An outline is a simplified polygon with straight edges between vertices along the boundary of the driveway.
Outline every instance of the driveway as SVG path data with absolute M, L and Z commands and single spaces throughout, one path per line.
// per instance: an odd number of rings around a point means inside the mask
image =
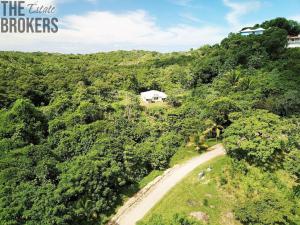
M 126 225 L 135 225 L 137 221 L 141 220 L 164 196 L 168 192 L 178 183 L 186 176 L 195 169 L 202 164 L 211 160 L 212 159 L 225 154 L 225 150 L 222 144 L 220 144 L 213 147 L 207 152 L 199 156 L 195 157 L 183 164 L 174 166 L 173 168 L 167 170 L 162 176 L 158 177 L 126 202 L 118 211 L 116 215 L 111 219 L 111 224 Z

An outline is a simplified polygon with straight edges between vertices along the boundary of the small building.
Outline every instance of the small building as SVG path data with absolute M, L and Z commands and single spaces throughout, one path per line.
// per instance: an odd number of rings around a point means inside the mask
M 148 103 L 161 102 L 165 101 L 167 99 L 167 95 L 165 93 L 155 90 L 150 90 L 152 91 L 142 92 L 141 94 L 141 98 L 143 101 Z
M 260 35 L 264 33 L 265 29 L 261 28 L 253 29 L 248 28 L 244 30 L 239 31 L 241 32 L 239 33 L 243 36 L 254 35 Z
M 295 48 L 300 47 L 300 35 L 296 36 L 288 36 L 288 48 Z

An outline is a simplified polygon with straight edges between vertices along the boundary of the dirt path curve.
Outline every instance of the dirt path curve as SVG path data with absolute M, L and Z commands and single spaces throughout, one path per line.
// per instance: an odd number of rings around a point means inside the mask
M 182 165 L 178 165 L 166 171 L 162 176 L 158 177 L 126 202 L 118 211 L 116 215 L 111 220 L 110 224 L 125 225 L 135 225 L 137 221 L 141 220 L 151 208 L 163 198 L 165 194 L 187 175 L 195 169 L 200 165 L 214 158 L 225 154 L 225 150 L 222 144 L 218 144 L 220 145 L 213 146 L 210 151 L 199 156 L 193 158 Z

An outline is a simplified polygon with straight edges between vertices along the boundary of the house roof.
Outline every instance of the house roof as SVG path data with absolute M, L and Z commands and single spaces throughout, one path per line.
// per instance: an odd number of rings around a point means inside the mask
M 254 32 L 257 31 L 265 31 L 265 29 L 260 27 L 256 29 L 252 29 L 248 28 L 244 30 L 241 30 L 240 33 Z
M 242 33 L 243 33 L 246 32 L 244 33 L 248 32 L 252 32 L 254 31 L 249 28 L 248 28 L 244 30 L 239 31 Z
M 165 93 L 155 90 L 150 90 L 152 91 L 142 92 L 141 95 L 144 99 L 152 99 L 154 97 L 167 98 L 167 95 Z
M 254 30 L 252 31 L 265 31 L 265 29 L 260 27 Z
M 292 36 L 290 35 L 289 34 L 288 39 L 299 39 L 300 37 L 300 35 L 296 36 Z

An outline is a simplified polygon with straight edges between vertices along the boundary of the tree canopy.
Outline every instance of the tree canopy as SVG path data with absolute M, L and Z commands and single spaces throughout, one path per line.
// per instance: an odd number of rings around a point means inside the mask
M 287 35 L 299 34 L 299 23 L 281 18 L 277 18 L 260 25 L 267 29 L 264 34 L 244 36 L 232 33 L 219 44 L 185 52 L 163 53 L 144 51 L 120 51 L 82 55 L 68 54 L 0 52 L 0 221 L 4 224 L 33 225 L 60 224 L 105 224 L 120 202 L 125 188 L 137 183 L 153 170 L 166 170 L 172 156 L 181 148 L 193 141 L 199 142 L 202 137 L 223 137 L 229 155 L 240 170 L 235 171 L 241 178 L 236 186 L 251 186 L 255 179 L 247 179 L 246 175 L 259 169 L 265 177 L 258 182 L 261 187 L 274 171 L 282 170 L 294 183 L 288 187 L 279 184 L 277 175 L 272 176 L 272 185 L 276 187 L 274 196 L 264 189 L 255 195 L 250 189 L 245 190 L 235 212 L 236 217 L 245 224 L 288 224 L 296 218 L 297 201 L 300 195 L 299 172 L 300 153 L 299 126 L 300 94 L 300 49 L 287 49 Z M 154 89 L 166 92 L 170 96 L 167 103 L 155 105 L 140 104 L 139 92 Z M 177 215 L 172 222 L 166 220 L 165 224 L 197 224 L 184 215 Z M 160 219 L 155 218 L 152 224 L 161 224 Z M 264 214 L 277 211 L 276 216 Z M 294 197 L 295 203 L 287 204 Z

